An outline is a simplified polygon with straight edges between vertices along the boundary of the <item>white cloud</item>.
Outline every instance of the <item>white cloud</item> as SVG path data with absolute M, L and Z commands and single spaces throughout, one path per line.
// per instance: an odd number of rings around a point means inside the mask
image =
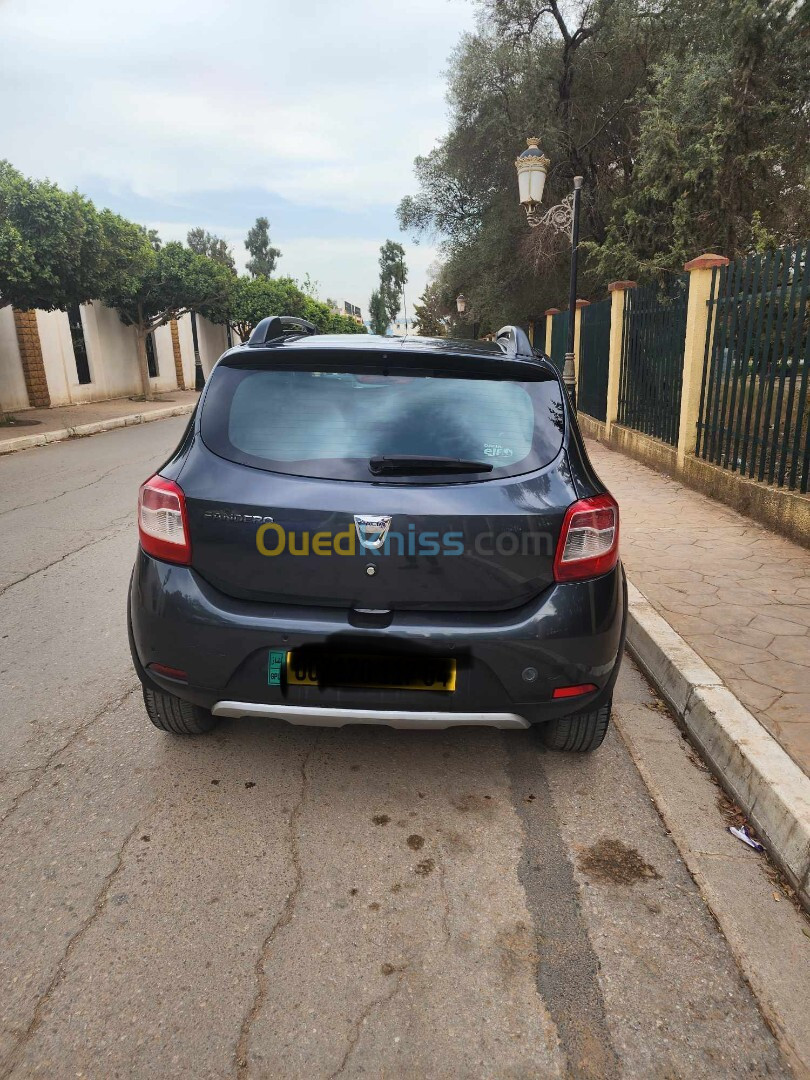
M 318 201 L 345 208 L 393 204 L 411 185 L 412 157 L 429 149 L 444 127 L 443 68 L 460 29 L 471 20 L 466 0 L 416 0 L 385 5 L 373 0 L 310 3 L 299 6 L 259 0 L 235 0 L 230 4 L 176 0 L 172 3 L 139 2 L 136 16 L 124 0 L 39 0 L 6 2 L 0 44 L 4 61 L 0 84 L 16 108 L 4 110 L 0 125 L 4 154 L 26 171 L 79 185 L 90 176 L 143 194 L 171 198 L 190 190 L 230 190 L 256 185 L 296 202 Z
M 273 241 L 283 249 L 280 271 L 299 277 L 307 273 L 321 282 L 322 295 L 351 300 L 367 312 L 369 293 L 376 283 L 378 247 L 388 237 L 402 240 L 392 213 L 401 196 L 414 189 L 412 158 L 429 150 L 446 127 L 443 69 L 460 33 L 473 23 L 470 0 L 314 0 L 298 5 L 271 0 L 139 0 L 136 9 L 126 0 L 4 0 L 0 39 L 0 93 L 11 106 L 0 112 L 1 153 L 26 173 L 102 195 L 116 209 L 148 200 L 163 237 L 184 239 L 189 225 L 201 225 L 231 241 L 238 262 L 244 262 L 243 236 L 256 214 L 256 192 L 288 210 L 269 211 Z M 406 243 L 410 305 L 422 290 L 435 250 Z M 217 227 L 217 207 L 226 205 L 231 226 Z M 240 210 L 240 197 L 254 196 L 250 209 Z M 197 218 L 200 204 L 211 208 Z

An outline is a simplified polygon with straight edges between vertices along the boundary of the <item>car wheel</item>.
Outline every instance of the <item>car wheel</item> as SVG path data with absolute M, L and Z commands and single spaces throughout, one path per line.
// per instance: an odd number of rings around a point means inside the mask
M 589 752 L 598 748 L 604 740 L 609 726 L 612 701 L 608 701 L 597 710 L 572 717 L 563 717 L 540 725 L 540 734 L 543 742 L 550 750 L 561 751 Z
M 161 730 L 176 735 L 193 735 L 206 733 L 216 726 L 218 720 L 210 712 L 200 707 L 181 700 L 173 695 L 143 687 L 144 702 L 148 716 L 154 725 Z

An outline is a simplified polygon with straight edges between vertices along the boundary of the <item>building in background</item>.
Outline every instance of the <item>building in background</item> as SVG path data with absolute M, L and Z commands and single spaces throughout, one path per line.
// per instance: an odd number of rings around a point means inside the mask
M 360 307 L 348 301 L 343 301 L 344 314 L 353 319 L 357 324 L 362 325 L 363 321 Z
M 344 315 L 352 319 L 359 325 L 364 325 L 360 307 L 347 300 L 343 300 L 338 302 L 330 301 L 330 308 L 337 314 Z

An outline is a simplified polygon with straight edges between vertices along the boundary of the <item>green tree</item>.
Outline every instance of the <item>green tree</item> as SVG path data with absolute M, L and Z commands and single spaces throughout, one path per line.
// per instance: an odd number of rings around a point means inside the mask
M 483 323 L 522 322 L 545 308 L 567 304 L 568 237 L 544 226 L 530 230 L 518 205 L 514 161 L 527 135 L 538 134 L 551 161 L 544 198 L 547 207 L 560 202 L 571 191 L 573 175 L 583 175 L 581 295 L 599 297 L 610 279 L 679 270 L 684 260 L 708 249 L 732 256 L 768 242 L 803 238 L 808 211 L 810 61 L 806 6 L 787 0 L 702 0 L 599 0 L 563 5 L 552 0 L 481 0 L 477 31 L 464 36 L 449 63 L 450 130 L 428 155 L 416 159 L 417 195 L 402 200 L 398 212 L 401 227 L 415 234 L 439 237 L 444 262 L 437 281 L 442 290 L 473 294 Z
M 419 300 L 414 306 L 414 321 L 417 331 L 421 336 L 432 337 L 439 337 L 446 336 L 449 322 L 450 308 L 443 296 L 441 286 L 434 280 L 427 285 Z
M 140 245 L 132 248 L 119 267 L 119 271 L 100 292 L 99 298 L 117 310 L 122 322 L 133 327 L 144 397 L 148 400 L 153 397 L 148 370 L 146 343 L 147 336 L 161 326 L 190 312 L 204 310 L 226 310 L 228 297 L 233 286 L 234 275 L 222 264 L 206 256 L 196 254 L 179 243 L 168 243 L 156 251 L 145 229 L 140 229 Z
M 371 326 L 372 333 L 379 335 L 386 335 L 390 322 L 386 305 L 380 290 L 374 290 L 371 295 L 369 302 L 369 319 Z
M 641 119 L 632 187 L 619 203 L 602 245 L 589 245 L 593 267 L 604 277 L 642 277 L 681 269 L 682 263 L 702 251 L 715 251 L 733 257 L 805 238 L 810 209 L 810 51 L 807 29 L 802 34 L 799 8 L 788 0 L 741 0 L 727 7 L 722 20 L 715 5 L 683 12 L 691 49 L 665 55 L 652 69 L 650 87 L 641 98 Z
M 98 212 L 92 202 L 76 191 L 66 192 L 53 183 L 26 178 L 6 161 L 0 161 L 0 307 L 11 305 L 20 309 L 65 310 L 69 305 L 85 303 L 99 297 L 102 287 L 119 262 L 122 247 L 125 261 L 127 248 L 140 241 L 138 227 L 107 210 Z
M 329 305 L 305 293 L 292 278 L 272 278 L 239 276 L 236 280 L 228 298 L 227 309 L 216 321 L 229 321 L 243 341 L 247 339 L 254 328 L 262 319 L 274 315 L 291 315 L 310 320 L 323 333 L 365 333 L 365 327 L 331 310 Z
M 229 299 L 228 312 L 229 321 L 243 341 L 247 340 L 255 326 L 265 317 L 282 314 L 292 314 L 295 307 L 300 307 L 299 292 L 291 279 L 272 279 L 264 277 L 239 276 L 236 281 Z
M 191 251 L 197 254 L 207 256 L 224 265 L 235 272 L 235 264 L 232 252 L 226 241 L 210 233 L 200 226 L 189 230 L 187 237 L 187 245 Z
M 270 244 L 269 221 L 266 217 L 258 217 L 254 225 L 249 231 L 245 241 L 245 246 L 251 257 L 246 264 L 248 272 L 254 277 L 270 277 L 275 269 L 278 259 L 282 255 L 280 250 Z
M 625 192 L 625 172 L 617 166 L 639 113 L 632 96 L 643 82 L 652 40 L 656 40 L 658 19 L 636 19 L 638 3 L 626 0 L 565 7 L 570 19 L 555 5 L 493 0 L 482 5 L 478 32 L 464 36 L 450 62 L 448 97 L 451 113 L 450 132 L 428 155 L 415 160 L 419 193 L 402 201 L 398 211 L 401 227 L 413 233 L 441 238 L 444 264 L 438 279 L 442 288 L 476 296 L 476 311 L 486 323 L 521 322 L 545 307 L 565 302 L 569 254 L 566 237 L 545 226 L 531 231 L 518 204 L 514 161 L 529 134 L 542 134 L 542 147 L 551 159 L 544 200 L 549 207 L 569 194 L 575 173 L 586 176 L 581 233 L 585 238 L 602 235 L 616 197 Z M 584 285 L 588 283 L 586 264 L 583 268 Z
M 387 239 L 381 247 L 379 260 L 380 270 L 380 277 L 379 294 L 390 322 L 395 320 L 400 309 L 404 286 L 407 280 L 407 271 L 404 259 L 404 249 L 401 244 Z
M 104 288 L 125 273 L 134 252 L 141 248 L 143 234 L 140 228 L 108 210 L 97 211 L 92 202 L 76 191 L 66 192 L 53 183 L 26 178 L 6 161 L 0 161 L 0 307 L 11 305 L 19 309 L 63 310 L 74 304 L 82 304 L 100 297 Z M 0 420 L 5 416 L 0 404 Z

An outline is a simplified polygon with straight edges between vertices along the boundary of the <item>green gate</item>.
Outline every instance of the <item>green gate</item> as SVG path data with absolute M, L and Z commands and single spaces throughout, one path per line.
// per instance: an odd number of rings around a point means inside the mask
M 611 312 L 611 299 L 606 299 L 581 308 L 581 317 L 577 408 L 592 417 L 602 421 L 606 420 L 606 406 L 609 360 Z
M 680 413 L 688 288 L 687 275 L 679 275 L 663 285 L 653 284 L 629 290 L 625 294 L 618 416 L 619 423 L 672 444 L 677 444 Z
M 751 256 L 713 272 L 698 428 L 697 454 L 704 459 L 759 481 L 806 493 L 810 479 L 810 404 L 808 380 L 810 373 L 810 315 L 807 308 L 810 289 L 810 244 L 806 243 L 769 253 Z

